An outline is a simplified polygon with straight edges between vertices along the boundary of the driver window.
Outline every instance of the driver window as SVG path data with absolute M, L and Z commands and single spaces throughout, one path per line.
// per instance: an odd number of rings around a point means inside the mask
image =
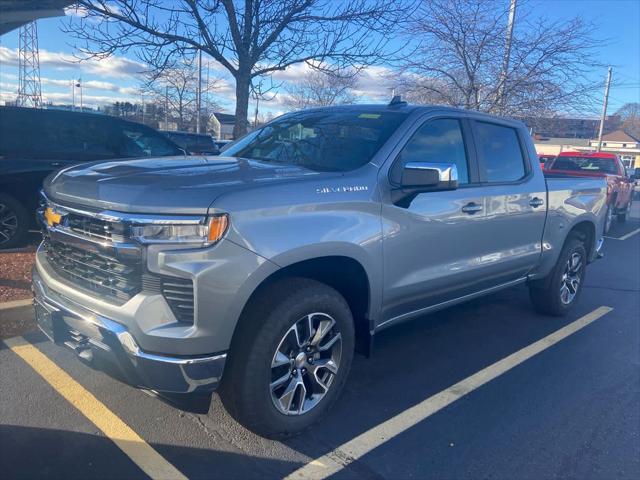
M 454 163 L 457 167 L 458 172 L 459 184 L 465 184 L 469 183 L 468 165 L 467 158 L 460 121 L 456 119 L 435 119 L 427 122 L 419 128 L 399 154 L 397 165 L 400 171 L 407 162 Z

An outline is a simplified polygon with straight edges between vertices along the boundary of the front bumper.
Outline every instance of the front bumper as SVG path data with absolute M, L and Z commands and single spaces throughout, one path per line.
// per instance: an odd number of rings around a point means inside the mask
M 87 361 L 134 386 L 159 392 L 183 393 L 208 392 L 216 389 L 222 376 L 227 354 L 208 356 L 166 356 L 142 351 L 132 336 L 124 326 L 86 308 L 49 288 L 34 267 L 32 274 L 35 307 L 38 325 L 48 337 L 56 343 L 68 346 L 76 352 L 82 360 Z

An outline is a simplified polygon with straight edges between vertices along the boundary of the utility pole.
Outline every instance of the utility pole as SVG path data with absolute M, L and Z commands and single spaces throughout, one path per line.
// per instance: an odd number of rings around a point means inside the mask
M 608 69 L 607 79 L 605 87 L 605 91 L 603 104 L 603 108 L 600 123 L 599 129 L 598 138 L 597 152 L 601 152 L 603 131 L 605 122 L 608 103 L 608 99 L 611 80 L 612 74 L 612 67 L 609 66 Z
M 258 116 L 259 108 L 259 98 L 257 94 L 256 96 L 256 104 L 254 120 L 254 129 L 258 128 L 257 127 Z
M 202 84 L 202 51 L 200 48 L 198 51 L 198 63 L 197 61 L 198 76 L 197 74 L 198 82 L 196 92 L 196 116 L 197 114 L 196 123 L 196 133 L 201 134 L 201 104 L 202 90 L 201 92 Z
M 169 106 L 168 97 L 168 85 L 166 85 L 165 88 L 165 121 L 164 130 L 169 130 L 168 123 L 168 104 Z
M 502 68 L 499 82 L 497 95 L 496 98 L 501 113 L 504 105 L 504 91 L 510 60 L 510 56 L 513 32 L 516 10 L 516 6 L 517 0 L 510 0 L 510 6 L 509 11 L 504 54 Z
M 79 87 L 80 91 L 80 110 L 82 113 L 83 109 L 83 93 L 82 82 L 81 78 L 79 78 L 76 86 Z

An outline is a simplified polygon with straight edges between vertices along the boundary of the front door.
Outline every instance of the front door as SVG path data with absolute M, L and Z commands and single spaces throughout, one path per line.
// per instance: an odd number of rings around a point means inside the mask
M 495 233 L 488 223 L 484 205 L 486 193 L 480 182 L 467 121 L 463 118 L 441 117 L 427 120 L 415 130 L 396 156 L 388 172 L 390 188 L 398 184 L 403 165 L 410 162 L 454 163 L 458 169 L 459 188 L 455 190 L 427 192 L 419 194 L 409 202 L 393 203 L 391 196 L 382 202 L 384 287 L 382 322 L 391 322 L 417 314 L 426 308 L 476 291 L 485 279 L 487 268 L 493 262 L 492 245 Z M 380 175 L 388 175 L 383 168 Z

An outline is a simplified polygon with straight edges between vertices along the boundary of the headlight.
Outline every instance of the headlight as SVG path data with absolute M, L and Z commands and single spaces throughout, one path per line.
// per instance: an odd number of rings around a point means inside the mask
M 222 214 L 209 217 L 205 223 L 174 224 L 168 223 L 157 224 L 137 225 L 131 227 L 131 236 L 142 243 L 175 243 L 198 244 L 202 246 L 208 246 L 213 244 L 220 240 L 226 231 L 228 226 L 228 214 Z

